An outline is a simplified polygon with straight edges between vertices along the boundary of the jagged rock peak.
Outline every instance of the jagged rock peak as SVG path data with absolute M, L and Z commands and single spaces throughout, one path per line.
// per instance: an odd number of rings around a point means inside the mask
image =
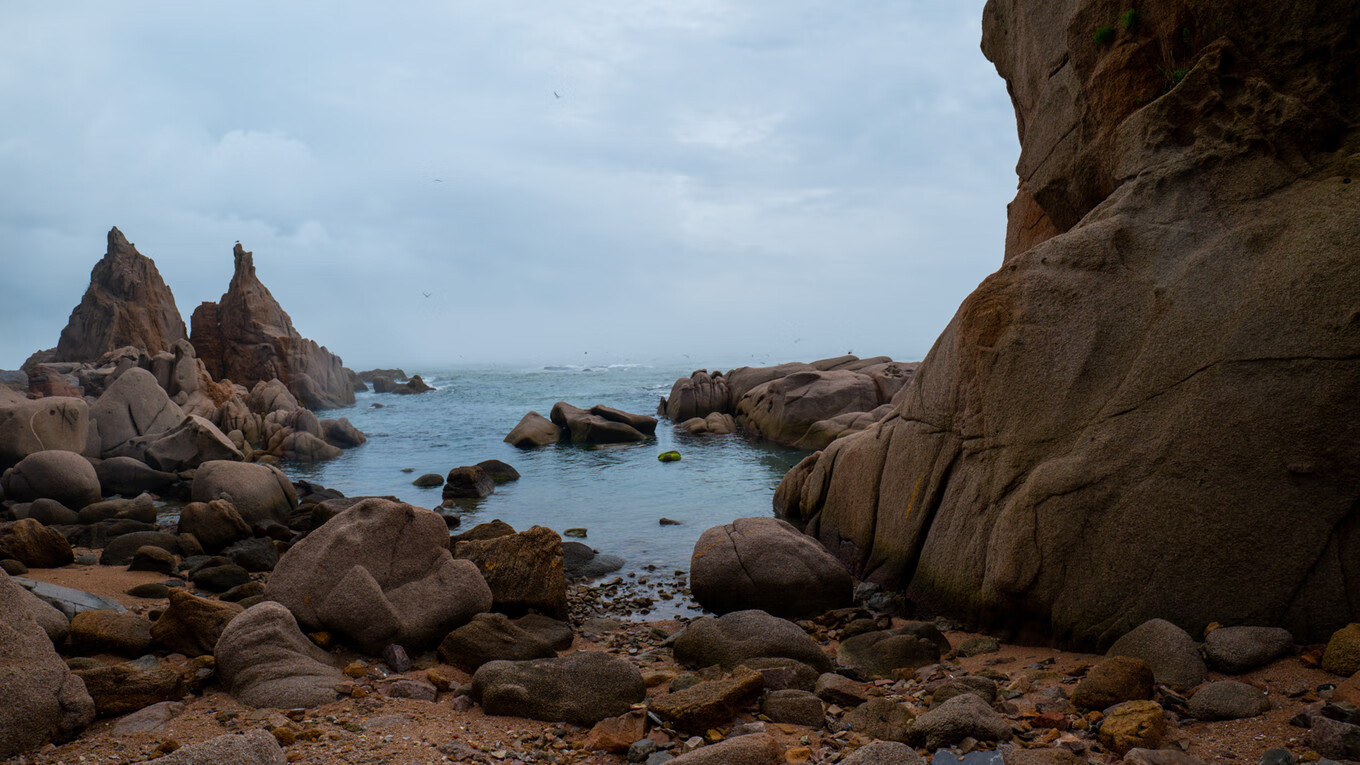
M 354 403 L 353 386 L 340 358 L 314 342 L 302 337 L 283 308 L 257 276 L 252 254 L 238 242 L 233 248 L 234 272 L 227 291 L 217 303 L 204 302 L 193 312 L 191 341 L 198 355 L 215 379 L 225 379 L 250 387 L 259 382 L 278 378 L 304 406 L 313 409 L 333 408 Z
M 106 255 L 92 268 L 90 284 L 62 332 L 53 361 L 94 362 L 106 352 L 128 345 L 143 348 L 151 355 L 172 349 L 176 340 L 187 339 L 186 329 L 171 292 L 159 273 L 153 260 L 140 253 L 115 226 L 108 233 Z

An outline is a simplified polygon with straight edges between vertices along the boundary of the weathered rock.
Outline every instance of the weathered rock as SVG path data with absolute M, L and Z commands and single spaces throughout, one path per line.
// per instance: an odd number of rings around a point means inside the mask
M 538 613 L 531 613 L 512 621 L 514 626 L 531 634 L 547 644 L 555 650 L 566 650 L 572 645 L 575 635 L 568 623 Z
M 452 469 L 445 480 L 442 495 L 444 500 L 464 498 L 479 499 L 491 495 L 495 489 L 495 482 L 482 468 L 475 466 L 463 466 Z
M 842 721 L 851 728 L 873 739 L 902 742 L 908 742 L 916 716 L 906 704 L 882 698 L 872 698 L 846 713 Z
M 52 740 L 62 741 L 75 735 L 95 718 L 94 703 L 80 680 L 74 677 L 58 655 L 43 628 L 30 614 L 29 599 L 8 575 L 0 574 L 0 697 L 6 700 L 0 707 L 0 757 L 9 757 Z
M 759 609 L 778 616 L 792 618 L 815 616 L 831 609 L 850 606 L 853 601 L 853 581 L 842 565 L 815 541 L 799 532 L 786 522 L 772 518 L 739 518 L 732 523 L 707 529 L 696 542 L 691 558 L 691 587 L 694 597 L 701 605 L 718 614 L 741 610 Z
M 1007 741 L 1011 735 L 1010 725 L 987 704 L 973 694 L 964 694 L 955 697 L 919 716 L 911 729 L 912 740 L 932 750 L 955 744 L 969 737 L 982 741 Z
M 95 524 L 107 520 L 128 519 L 146 523 L 155 523 L 157 512 L 154 500 L 150 494 L 141 494 L 132 499 L 115 498 L 90 504 L 81 509 L 77 516 L 79 524 Z
M 497 660 L 519 661 L 555 657 L 556 653 L 549 644 L 511 622 L 505 615 L 497 613 L 482 613 L 475 616 L 467 623 L 451 631 L 439 645 L 438 654 L 441 661 L 471 673 L 484 664 Z
M 1223 627 L 1213 630 L 1206 635 L 1203 648 L 1207 663 L 1215 669 L 1222 672 L 1236 674 L 1252 671 L 1285 656 L 1294 645 L 1292 634 L 1282 628 L 1243 626 Z
M 615 408 L 597 404 L 590 408 L 589 413 L 609 420 L 626 424 L 644 435 L 654 435 L 657 425 L 657 419 L 651 416 L 626 412 Z
M 175 427 L 165 432 L 132 439 L 117 451 L 123 453 L 130 451 L 156 470 L 175 473 L 197 467 L 205 462 L 219 460 L 239 461 L 244 459 L 243 454 L 224 433 L 211 422 L 200 416 L 189 414 Z
M 880 401 L 878 390 L 872 378 L 867 375 L 849 371 L 810 371 L 799 372 L 764 383 L 747 392 L 735 405 L 735 418 L 742 429 L 753 435 L 786 445 L 800 444 L 815 423 L 848 412 L 868 412 L 887 402 L 887 398 Z
M 90 285 L 62 331 L 52 361 L 94 362 L 107 352 L 126 346 L 135 346 L 151 354 L 172 349 L 175 341 L 187 338 L 185 326 L 175 304 L 173 295 L 162 279 L 153 261 L 139 253 L 116 227 L 108 232 L 106 255 L 92 268 Z
M 513 527 L 499 519 L 495 519 L 489 522 L 478 524 L 467 531 L 450 537 L 450 547 L 460 542 L 471 541 L 482 541 L 516 534 Z
M 70 588 L 37 581 L 23 577 L 13 577 L 11 580 L 43 601 L 53 606 L 69 620 L 82 611 L 91 610 L 107 610 L 122 612 L 127 610 L 113 599 Z
M 442 475 L 435 473 L 428 473 L 420 476 L 412 481 L 412 485 L 423 488 L 430 488 L 442 486 L 446 480 Z
M 334 700 L 338 695 L 334 687 L 346 678 L 341 671 L 332 665 L 329 654 L 316 646 L 302 634 L 294 617 L 282 604 L 265 600 L 249 608 L 231 620 L 221 632 L 214 650 L 217 672 L 225 688 L 240 703 L 256 707 L 290 708 L 318 706 Z
M 34 453 L 22 459 L 13 467 L 5 470 L 0 480 L 0 489 L 6 499 L 21 502 L 27 502 L 42 498 L 54 499 L 74 511 L 100 499 L 100 484 L 94 468 L 84 457 L 74 452 L 54 450 L 47 450 Z
M 900 742 L 876 741 L 855 750 L 841 762 L 845 765 L 921 765 L 925 762 L 914 749 Z
M 186 746 L 156 760 L 161 765 L 220 765 L 227 762 L 236 765 L 285 765 L 288 761 L 283 750 L 275 736 L 263 729 L 255 729 L 242 734 L 225 734 L 194 745 Z
M 1079 709 L 1102 710 L 1126 701 L 1151 699 L 1153 693 L 1154 675 L 1147 663 L 1141 659 L 1127 656 L 1117 656 L 1106 659 L 1092 668 L 1078 684 L 1072 695 L 1072 704 Z
M 645 699 L 646 686 L 637 668 L 624 658 L 596 652 L 576 652 L 565 656 L 520 662 L 494 661 L 481 666 L 472 678 L 472 695 L 479 700 L 487 714 L 517 716 L 553 722 L 562 721 L 580 725 L 592 725 L 599 720 L 627 713 L 631 704 Z
M 388 688 L 387 695 L 393 698 L 408 698 L 423 701 L 433 702 L 437 700 L 438 690 L 434 685 L 428 682 L 406 678 L 401 678 L 392 682 Z
M 145 732 L 157 732 L 163 729 L 166 724 L 184 711 L 185 703 L 176 701 L 167 701 L 154 704 L 124 716 L 115 723 L 110 732 L 115 736 L 123 736 Z
M 190 577 L 195 586 L 202 590 L 214 593 L 223 593 L 252 581 L 249 572 L 241 566 L 234 564 L 206 566 L 193 571 Z
M 212 654 L 222 632 L 230 621 L 245 609 L 233 602 L 226 602 L 198 597 L 180 589 L 172 589 L 168 594 L 169 606 L 150 627 L 150 635 L 155 642 L 168 651 L 180 653 L 192 657 Z
M 56 529 L 46 527 L 31 517 L 11 523 L 0 523 L 0 558 L 16 559 L 31 568 L 57 568 L 74 562 L 74 553 L 67 539 Z
M 150 623 L 140 615 L 106 610 L 89 610 L 76 614 L 70 622 L 69 633 L 71 648 L 77 655 L 89 656 L 101 653 L 111 653 L 133 658 L 146 654 L 152 642 Z
M 70 397 L 53 397 L 35 400 L 0 397 L 0 467 L 13 465 L 29 455 L 46 450 L 59 450 L 79 453 L 85 451 L 90 425 L 89 406 L 83 399 Z
M 618 556 L 602 554 L 582 542 L 564 541 L 562 545 L 566 578 L 570 580 L 585 578 L 595 578 L 620 569 L 625 563 L 624 559 Z
M 1011 629 L 1032 640 L 1097 650 L 1149 618 L 1163 617 L 1197 635 L 1212 621 L 1280 626 L 1308 644 L 1357 619 L 1356 602 L 1334 597 L 1360 578 L 1360 558 L 1341 553 L 1360 544 L 1355 497 L 1360 455 L 1348 424 L 1360 420 L 1360 324 L 1350 321 L 1360 264 L 1351 254 L 1360 233 L 1352 175 L 1360 106 L 1354 77 L 1360 55 L 1347 41 L 1360 17 L 1354 2 L 1290 7 L 1254 0 L 1227 13 L 1203 1 L 1140 5 L 1142 23 L 1106 46 L 1093 42 L 1093 29 L 1114 22 L 1112 7 L 1084 0 L 1041 4 L 996 0 L 984 10 L 983 50 L 1007 82 L 1021 128 L 1020 183 L 1005 262 L 965 300 L 885 422 L 830 444 L 783 508 L 847 563 L 853 575 L 910 592 L 921 606 L 984 628 Z
M 59 397 L 70 398 L 81 397 L 82 391 L 78 380 L 74 375 L 65 374 L 44 364 L 37 364 L 27 369 L 29 394 L 36 398 Z
M 523 417 L 503 440 L 518 448 L 525 449 L 557 443 L 561 438 L 562 433 L 560 428 L 542 415 L 535 411 L 531 411 Z
M 582 443 L 599 444 L 632 442 L 646 440 L 647 436 L 627 423 L 607 418 L 563 402 L 557 402 L 549 413 L 552 423 L 570 434 L 571 441 Z
M 103 393 L 91 408 L 90 415 L 96 426 L 100 442 L 100 457 L 126 456 L 142 460 L 149 437 L 163 434 L 181 425 L 187 415 L 174 403 L 149 371 L 135 366 L 121 374 Z
M 179 529 L 181 533 L 193 534 L 207 553 L 216 553 L 235 541 L 249 537 L 251 533 L 250 527 L 231 503 L 227 500 L 219 499 L 208 502 L 192 502 L 182 508 L 179 521 Z
M 24 607 L 50 638 L 54 646 L 59 646 L 65 641 L 69 633 L 69 618 L 54 606 L 20 586 L 21 598 Z
M 28 505 L 27 515 L 23 515 L 19 511 L 21 505 L 10 508 L 18 520 L 26 517 L 37 521 L 45 526 L 62 525 L 71 525 L 80 523 L 79 515 L 55 500 L 43 498 L 34 501 Z
M 1166 684 L 1174 688 L 1191 688 L 1203 682 L 1207 677 L 1207 671 L 1201 653 L 1188 633 L 1166 620 L 1152 619 L 1119 638 L 1109 649 L 1107 656 L 1129 656 L 1143 660 L 1153 672 L 1156 682 Z
M 668 761 L 674 765 L 782 765 L 786 762 L 782 748 L 772 736 L 762 733 L 739 736 L 701 747 Z
M 686 666 L 697 668 L 718 665 L 729 670 L 749 659 L 768 657 L 781 657 L 795 659 L 823 673 L 831 668 L 831 661 L 815 642 L 794 623 L 757 610 L 748 610 L 728 614 L 718 617 L 707 616 L 693 621 L 676 637 L 673 648 L 676 661 Z
M 277 563 L 267 588 L 267 596 L 287 606 L 307 630 L 327 630 L 347 637 L 369 653 L 376 653 L 391 642 L 416 650 L 433 646 L 451 630 L 491 607 L 492 593 L 473 563 L 454 559 L 447 550 L 448 531 L 443 519 L 429 511 L 381 498 L 369 498 L 349 508 L 290 548 Z
M 325 442 L 340 448 L 352 448 L 366 443 L 367 436 L 351 424 L 347 418 L 321 420 L 320 424 Z
M 582 748 L 591 751 L 604 751 L 620 754 L 627 752 L 632 744 L 642 739 L 646 732 L 646 717 L 642 711 L 634 711 L 620 716 L 601 720 L 594 725 L 582 743 Z
M 535 526 L 524 532 L 480 541 L 460 541 L 455 543 L 452 550 L 454 558 L 471 560 L 480 571 L 490 589 L 496 610 L 518 615 L 530 609 L 561 619 L 567 616 L 566 590 L 561 539 L 554 531 L 540 526 Z
M 976 675 L 964 675 L 947 681 L 935 688 L 930 698 L 930 704 L 933 708 L 957 696 L 967 693 L 975 695 L 985 703 L 991 705 L 996 701 L 998 690 L 996 682 L 989 678 Z
M 282 472 L 272 466 L 228 461 L 209 461 L 199 466 L 192 482 L 191 497 L 194 502 L 210 502 L 217 499 L 225 499 L 231 503 L 245 522 L 253 525 L 270 521 L 285 523 L 298 505 L 296 493 L 292 484 Z
M 1326 757 L 1344 761 L 1360 760 L 1360 726 L 1319 716 L 1313 718 L 1309 738 L 1309 742 L 1313 749 Z
M 500 460 L 490 459 L 477 463 L 476 467 L 480 468 L 498 485 L 504 483 L 516 481 L 521 477 L 519 472 L 512 466 Z
M 825 672 L 818 677 L 814 689 L 814 694 L 828 703 L 844 707 L 854 707 L 864 703 L 869 699 L 864 683 L 853 680 L 843 675 L 830 672 Z
M 651 697 L 648 703 L 648 710 L 667 721 L 678 730 L 699 733 L 728 724 L 741 708 L 754 701 L 764 688 L 763 676 L 753 670 L 738 669 L 728 678 L 705 681 L 679 691 Z
M 694 417 L 680 422 L 679 427 L 691 435 L 698 435 L 711 434 L 718 435 L 734 433 L 738 431 L 738 426 L 732 415 L 719 412 L 712 412 L 704 417 Z
M 811 692 L 815 689 L 819 676 L 819 672 L 803 662 L 787 658 L 766 657 L 743 660 L 738 666 L 744 666 L 761 673 L 765 681 L 765 688 L 769 691 L 793 689 Z
M 187 682 L 180 672 L 166 666 L 146 667 L 140 662 L 125 662 L 120 664 L 77 670 L 73 673 L 83 680 L 100 717 L 120 716 L 160 702 L 180 700 L 187 691 Z
M 217 303 L 204 302 L 195 310 L 191 318 L 191 340 L 206 368 L 215 380 L 227 378 L 248 388 L 261 381 L 278 378 L 302 405 L 310 409 L 336 408 L 354 403 L 354 390 L 341 359 L 313 341 L 302 337 L 292 324 L 291 319 L 257 277 L 252 255 L 238 243 L 233 250 L 235 270 L 229 287 Z
M 1321 665 L 1324 670 L 1340 675 L 1350 676 L 1360 671 L 1360 623 L 1351 623 L 1333 633 L 1327 643 L 1322 659 Z
M 1166 733 L 1166 723 L 1162 707 L 1155 702 L 1143 700 L 1125 702 L 1115 706 L 1106 711 L 1098 736 L 1100 743 L 1121 756 L 1132 748 L 1157 749 Z
M 254 537 L 237 542 L 222 551 L 222 555 L 230 558 L 232 562 L 249 572 L 266 572 L 271 571 L 276 567 L 279 557 L 278 548 L 274 540 L 268 537 Z
M 815 694 L 808 691 L 790 688 L 772 691 L 766 694 L 761 703 L 761 712 L 776 723 L 793 724 L 816 728 L 821 727 L 825 721 L 825 708 L 823 703 Z
M 133 557 L 139 548 L 149 545 L 159 547 L 173 554 L 182 554 L 183 550 L 178 537 L 172 534 L 156 531 L 139 531 L 120 535 L 108 542 L 101 554 L 100 565 L 111 566 L 125 566 L 131 563 Z
M 668 397 L 663 399 L 660 414 L 675 422 L 682 422 L 697 418 L 705 418 L 714 413 L 726 413 L 730 412 L 729 393 L 726 380 L 719 371 L 711 375 L 705 370 L 700 370 L 693 373 L 690 378 L 681 378 L 675 382 Z
M 889 631 L 876 631 L 855 635 L 843 641 L 838 652 L 838 660 L 846 666 L 853 667 L 875 676 L 887 676 L 897 669 L 914 669 L 939 662 L 940 654 L 939 645 L 928 639 L 909 632 L 893 630 Z
M 1231 720 L 1257 716 L 1269 710 L 1270 704 L 1266 694 L 1259 688 L 1234 680 L 1222 680 L 1204 685 L 1191 697 L 1189 707 L 1190 714 L 1197 719 L 1206 721 Z
M 1125 753 L 1123 759 L 1124 765 L 1207 765 L 1204 759 L 1195 755 L 1175 749 L 1156 749 L 1134 748 Z M 1264 756 L 1260 765 L 1271 765 Z
M 136 496 L 144 492 L 160 492 L 180 480 L 177 474 L 153 469 L 139 460 L 129 457 L 113 457 L 100 460 L 94 467 L 103 493 L 107 495 Z

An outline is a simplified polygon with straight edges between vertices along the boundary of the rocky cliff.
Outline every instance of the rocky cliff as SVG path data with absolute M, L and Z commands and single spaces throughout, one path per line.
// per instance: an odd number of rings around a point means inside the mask
M 106 255 L 92 268 L 90 284 L 81 301 L 73 311 L 50 361 L 73 362 L 94 362 L 107 352 L 126 346 L 142 348 L 152 355 L 162 351 L 172 351 L 176 340 L 187 339 L 186 329 L 172 295 L 151 259 L 139 253 L 116 226 L 109 231 Z
M 302 337 L 294 327 L 289 316 L 257 277 L 252 256 L 239 243 L 234 247 L 235 271 L 227 291 L 217 303 L 204 302 L 193 312 L 191 342 L 211 375 L 218 380 L 225 378 L 249 388 L 260 382 L 279 378 L 302 405 L 310 409 L 334 408 L 354 403 L 353 386 L 340 358 L 315 342 Z
M 1187 0 L 1126 6 L 1091 0 L 989 0 L 984 13 L 983 49 L 1004 79 L 1014 102 L 1022 148 L 1003 266 L 966 299 L 888 418 L 862 433 L 842 439 L 790 470 L 776 496 L 776 510 L 799 522 L 861 576 L 906 590 L 925 605 L 1017 638 L 1099 648 L 1146 619 L 1162 616 L 1198 635 L 1208 623 L 1284 625 L 1302 642 L 1318 642 L 1360 615 L 1360 239 L 1360 53 L 1360 6 L 1348 0 L 1304 4 Z

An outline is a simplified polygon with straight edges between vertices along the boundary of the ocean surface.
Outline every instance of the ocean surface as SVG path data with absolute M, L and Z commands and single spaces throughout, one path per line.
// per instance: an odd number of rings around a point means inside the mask
M 808 453 L 758 442 L 741 435 L 692 437 L 661 419 L 655 438 L 637 444 L 594 446 L 565 443 L 521 451 L 502 440 L 526 412 L 536 411 L 546 416 L 559 399 L 583 408 L 598 404 L 655 416 L 658 402 L 678 377 L 688 377 L 694 368 L 633 365 L 432 370 L 407 368 L 438 390 L 416 395 L 359 393 L 354 407 L 319 413 L 322 418 L 346 417 L 368 436 L 368 442 L 333 460 L 314 464 L 286 463 L 281 467 L 293 479 L 307 479 L 349 495 L 392 495 L 419 507 L 432 508 L 441 504 L 441 488 L 417 488 L 411 482 L 424 473 L 446 474 L 455 467 L 498 458 L 520 471 L 520 480 L 498 486 L 491 497 L 464 505 L 461 530 L 498 518 L 521 530 L 540 524 L 561 533 L 568 528 L 587 528 L 585 543 L 602 553 L 620 556 L 627 562 L 619 574 L 642 573 L 650 564 L 667 573 L 688 569 L 692 548 L 703 530 L 739 517 L 772 516 L 772 496 L 785 472 Z M 661 463 L 656 456 L 673 448 L 682 454 L 681 462 Z M 662 517 L 680 521 L 681 525 L 659 525 Z

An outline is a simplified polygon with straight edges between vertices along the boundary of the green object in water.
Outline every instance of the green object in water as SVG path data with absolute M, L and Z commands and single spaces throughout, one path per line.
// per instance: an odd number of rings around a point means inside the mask
M 658 457 L 659 461 L 664 462 L 672 462 L 681 460 L 680 452 L 672 450 L 659 454 Z

